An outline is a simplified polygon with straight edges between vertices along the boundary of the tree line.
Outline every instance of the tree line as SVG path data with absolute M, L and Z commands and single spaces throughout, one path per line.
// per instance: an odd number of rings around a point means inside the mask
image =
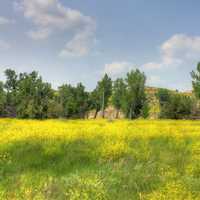
M 144 73 L 137 69 L 129 72 L 125 78 L 119 78 L 113 81 L 111 79 L 106 73 L 101 80 L 97 82 L 97 84 L 94 90 L 90 92 L 87 91 L 82 83 L 78 83 L 75 87 L 69 84 L 64 84 L 57 88 L 56 90 L 52 88 L 51 84 L 44 81 L 38 73 L 34 71 L 30 73 L 18 73 L 14 70 L 8 68 L 5 72 L 5 82 L 0 82 L 0 117 L 10 117 L 35 119 L 58 118 L 86 118 L 91 110 L 94 110 L 94 118 L 96 118 L 100 110 L 101 112 L 101 116 L 105 117 L 105 110 L 108 105 L 113 105 L 116 110 L 116 118 L 118 118 L 120 112 L 122 112 L 126 118 L 133 119 L 141 117 L 146 118 L 149 116 L 149 111 L 150 107 L 145 89 L 146 77 Z M 160 118 L 167 118 L 176 119 L 189 118 L 192 114 L 197 104 L 197 99 L 200 99 L 200 63 L 199 63 L 196 71 L 191 72 L 193 89 L 195 97 L 172 91 L 165 89 L 159 89 L 155 96 L 158 99 L 160 108 Z

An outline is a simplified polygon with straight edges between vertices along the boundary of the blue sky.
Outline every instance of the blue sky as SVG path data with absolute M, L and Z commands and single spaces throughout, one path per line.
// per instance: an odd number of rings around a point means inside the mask
M 3 72 L 6 68 L 13 68 L 19 72 L 36 70 L 42 75 L 45 80 L 51 82 L 54 87 L 66 83 L 75 84 L 80 81 L 84 83 L 88 89 L 93 89 L 100 78 L 106 72 L 114 79 L 125 75 L 129 70 L 138 68 L 146 73 L 147 77 L 147 84 L 153 86 L 164 87 L 183 90 L 187 90 L 191 89 L 191 83 L 190 72 L 195 69 L 197 62 L 200 61 L 200 31 L 199 24 L 200 14 L 199 9 L 200 5 L 200 1 L 196 0 L 187 1 L 177 0 L 169 0 L 167 1 L 155 0 L 150 1 L 146 0 L 97 0 L 9 0 L 0 2 L 0 78 L 4 79 Z

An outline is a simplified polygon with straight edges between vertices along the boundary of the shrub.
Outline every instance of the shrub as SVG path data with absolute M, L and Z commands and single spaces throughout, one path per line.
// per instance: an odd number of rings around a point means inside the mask
M 194 103 L 192 98 L 183 94 L 182 94 L 175 92 L 171 92 L 168 90 L 164 89 L 160 89 L 157 94 L 158 100 L 159 98 L 160 110 L 160 118 L 179 119 L 183 119 L 188 118 L 191 116 Z

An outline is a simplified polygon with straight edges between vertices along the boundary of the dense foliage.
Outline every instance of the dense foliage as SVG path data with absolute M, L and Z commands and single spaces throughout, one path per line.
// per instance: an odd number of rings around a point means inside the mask
M 57 89 L 59 90 L 54 90 L 49 83 L 44 82 L 37 72 L 34 71 L 30 73 L 23 73 L 17 74 L 14 70 L 8 69 L 5 72 L 6 79 L 5 83 L 0 82 L 0 115 L 8 117 L 29 118 L 35 119 L 54 118 L 83 118 L 87 117 L 90 110 L 95 110 L 94 118 L 96 118 L 98 112 L 101 111 L 101 115 L 104 119 L 106 106 L 107 107 L 111 102 L 118 111 L 122 110 L 127 117 L 134 118 L 141 116 L 142 110 L 145 100 L 145 75 L 138 70 L 128 73 L 126 79 L 118 79 L 113 83 L 110 77 L 106 73 L 103 77 L 97 84 L 96 88 L 88 93 L 82 83 L 78 83 L 75 87 L 69 84 L 64 84 Z
M 193 89 L 195 94 L 198 99 L 200 99 L 200 64 L 199 62 L 197 66 L 197 70 L 196 72 L 194 71 L 191 72 L 191 76 L 193 80 L 192 81 Z
M 11 69 L 7 69 L 5 72 L 6 79 L 4 83 L 0 81 L 0 117 L 6 117 L 29 118 L 35 119 L 56 118 L 87 118 L 93 109 L 93 116 L 95 119 L 99 115 L 104 118 L 106 109 L 110 104 L 115 108 L 116 112 L 115 117 L 118 118 L 120 111 L 126 118 L 133 119 L 142 117 L 144 118 L 148 118 L 151 103 L 148 98 L 145 88 L 146 78 L 145 74 L 139 71 L 138 69 L 130 71 L 124 78 L 119 78 L 113 81 L 111 79 L 107 74 L 104 75 L 93 91 L 88 92 L 82 83 L 79 83 L 75 86 L 68 84 L 64 84 L 56 90 L 52 88 L 51 84 L 43 81 L 42 77 L 38 75 L 38 73 L 34 71 L 30 73 L 17 73 Z M 159 115 L 160 118 L 183 119 L 191 117 L 193 113 L 199 113 L 198 99 L 200 99 L 200 62 L 197 66 L 197 71 L 192 71 L 191 73 L 193 89 L 196 99 L 194 102 L 194 97 L 176 91 L 172 91 L 165 89 L 159 89 L 154 97 L 159 101 L 160 112 Z
M 159 100 L 161 112 L 160 110 L 160 116 L 161 118 L 178 119 L 185 119 L 189 118 L 192 113 L 193 109 L 193 105 L 194 105 L 192 97 L 181 94 L 176 92 L 172 92 L 166 89 L 159 89 L 157 95 L 157 96 Z

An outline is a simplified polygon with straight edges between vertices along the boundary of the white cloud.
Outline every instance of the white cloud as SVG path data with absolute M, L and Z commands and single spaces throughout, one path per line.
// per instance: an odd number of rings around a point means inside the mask
M 9 24 L 14 22 L 14 21 L 4 17 L 0 16 L 0 25 L 4 25 Z
M 177 67 L 181 65 L 185 65 L 188 63 L 195 62 L 199 61 L 200 57 L 200 36 L 193 37 L 182 34 L 176 34 L 162 44 L 160 48 L 161 53 L 160 62 L 150 62 L 143 65 L 143 68 L 148 70 L 157 69 L 161 69 L 171 67 Z
M 0 49 L 5 50 L 7 50 L 11 47 L 10 44 L 2 40 L 0 40 Z
M 116 77 L 120 75 L 124 75 L 126 73 L 130 70 L 134 68 L 133 66 L 134 65 L 128 62 L 122 61 L 124 62 L 113 62 L 109 64 L 105 64 L 104 71 L 104 73 L 106 73 L 111 76 L 114 77 Z
M 35 30 L 31 30 L 27 33 L 32 39 L 36 40 L 47 39 L 50 35 L 55 33 L 59 31 L 66 31 L 74 35 L 71 40 L 67 42 L 65 48 L 61 51 L 60 55 L 65 56 L 73 55 L 74 56 L 81 56 L 86 55 L 89 51 L 93 43 L 96 28 L 96 24 L 94 20 L 90 17 L 82 14 L 80 11 L 65 7 L 57 0 L 18 0 L 18 4 L 15 3 L 15 7 L 23 11 L 24 17 L 32 22 L 35 26 Z
M 32 31 L 32 30 L 27 33 L 29 37 L 30 37 L 35 40 L 39 40 L 46 39 L 51 33 L 52 32 L 48 29 L 37 29 L 39 30 Z
M 151 75 L 147 77 L 147 84 L 151 86 L 156 86 L 161 84 L 162 82 L 163 84 L 163 80 L 159 77 L 161 76 Z
M 81 33 L 81 32 L 78 33 L 66 44 L 64 49 L 60 52 L 60 56 L 64 57 L 67 56 L 82 56 L 87 55 L 92 47 L 95 43 L 94 33 L 88 26 L 88 29 L 84 30 L 85 31 Z

